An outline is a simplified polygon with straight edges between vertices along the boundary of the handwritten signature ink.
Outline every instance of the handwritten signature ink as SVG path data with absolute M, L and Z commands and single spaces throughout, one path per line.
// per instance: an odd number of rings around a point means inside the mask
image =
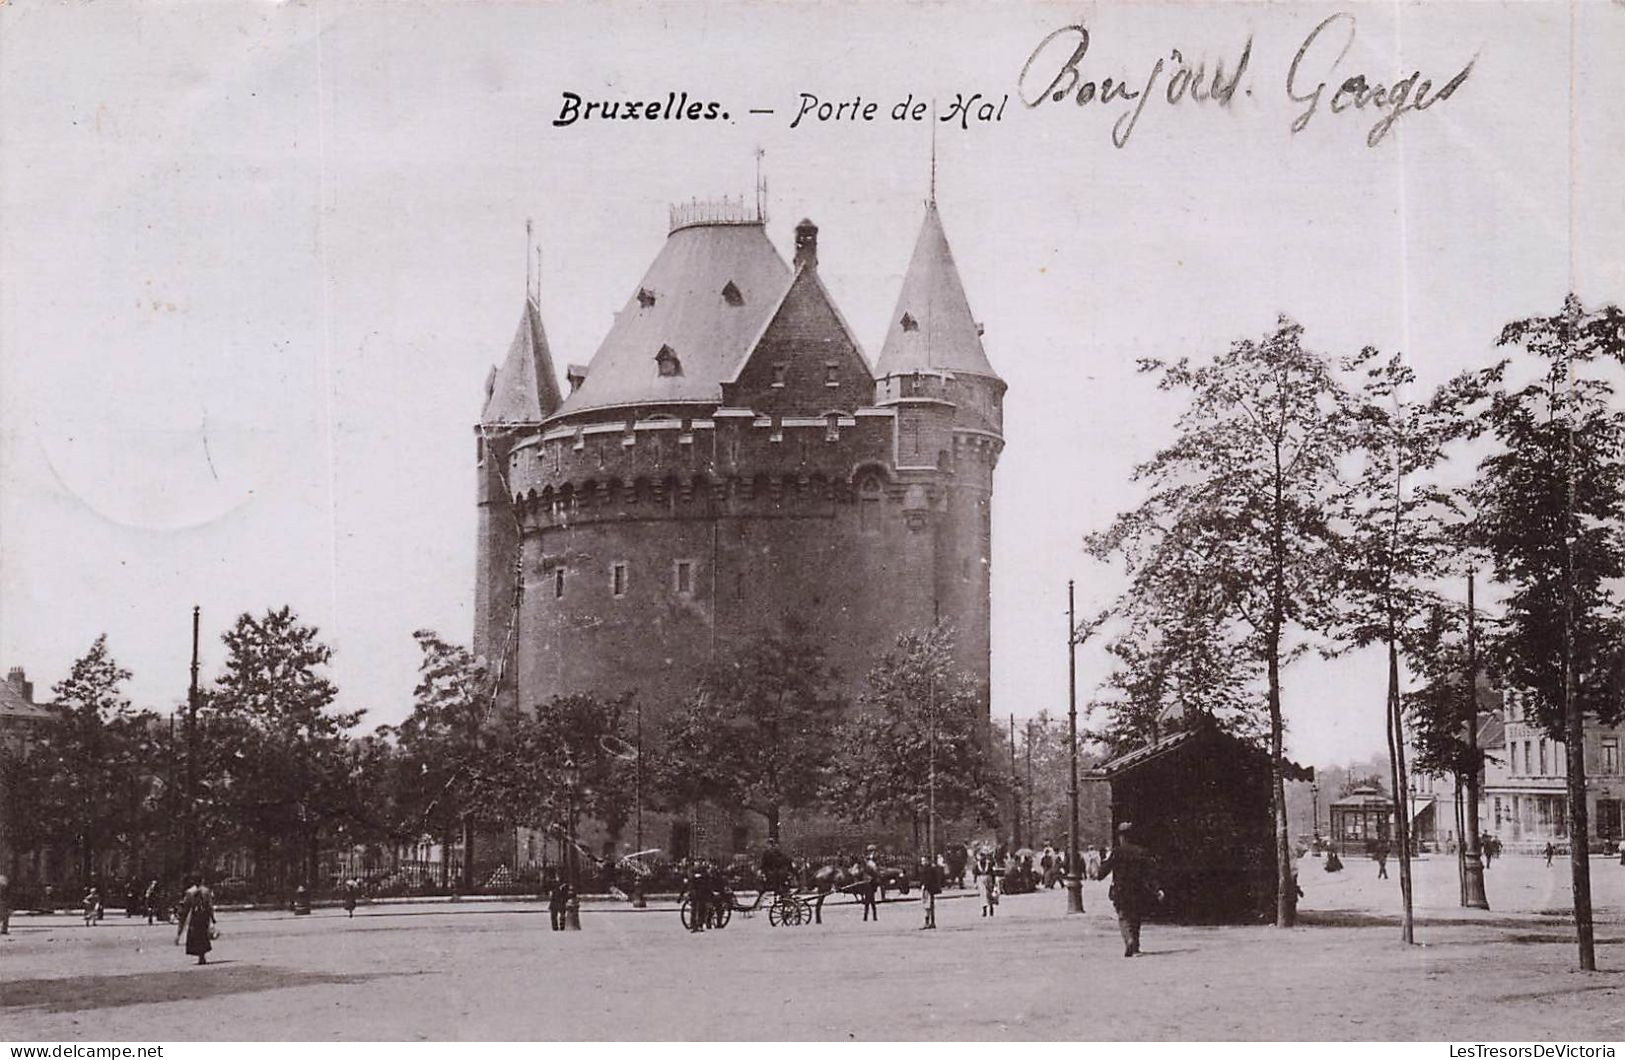
M 1017 84 L 1020 98 L 1028 108 L 1061 101 L 1071 95 L 1079 107 L 1098 101 L 1102 105 L 1122 102 L 1131 105 L 1117 119 L 1112 128 L 1112 142 L 1120 149 L 1126 146 L 1150 97 L 1156 92 L 1159 79 L 1173 63 L 1162 94 L 1168 105 L 1177 105 L 1187 98 L 1199 104 L 1214 100 L 1220 107 L 1229 107 L 1250 61 L 1253 41 L 1249 36 L 1232 72 L 1227 75 L 1224 60 L 1216 60 L 1209 71 L 1206 60 L 1191 64 L 1176 47 L 1166 59 L 1158 58 L 1139 89 L 1130 88 L 1128 78 L 1107 76 L 1097 81 L 1085 79 L 1079 67 L 1090 47 L 1091 35 L 1083 24 L 1058 28 L 1043 39 L 1027 59 Z M 1040 82 L 1029 80 L 1035 69 L 1051 68 L 1039 61 L 1056 41 L 1073 44 L 1071 53 L 1041 91 L 1033 91 Z
M 1388 85 L 1371 83 L 1363 73 L 1345 78 L 1328 100 L 1328 108 L 1336 115 L 1351 107 L 1362 112 L 1369 106 L 1383 115 L 1367 134 L 1367 146 L 1377 147 L 1401 116 L 1411 111 L 1423 111 L 1440 101 L 1450 98 L 1468 79 L 1477 56 L 1431 97 L 1432 79 L 1423 80 L 1420 69 Z M 1356 34 L 1356 18 L 1345 12 L 1329 16 L 1318 24 L 1304 41 L 1290 67 L 1286 82 L 1287 95 L 1295 102 L 1308 105 L 1292 122 L 1291 131 L 1295 135 L 1306 128 L 1316 113 L 1333 72 L 1340 66 L 1353 44 Z M 1330 48 L 1318 47 L 1323 33 L 1330 45 L 1341 35 L 1343 43 L 1335 58 L 1325 68 L 1327 74 L 1307 89 L 1307 79 L 1300 81 L 1300 69 L 1314 52 L 1310 67 Z

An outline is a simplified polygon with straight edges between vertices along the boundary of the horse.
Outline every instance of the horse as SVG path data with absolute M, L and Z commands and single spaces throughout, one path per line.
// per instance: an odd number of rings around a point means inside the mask
M 831 893 L 837 891 L 856 896 L 864 908 L 864 921 L 870 920 L 872 914 L 878 921 L 878 901 L 884 901 L 887 889 L 895 889 L 904 895 L 908 895 L 909 885 L 907 874 L 900 870 L 889 868 L 871 869 L 857 864 L 847 869 L 836 865 L 825 865 L 813 872 L 812 881 L 816 896 L 814 904 L 815 923 L 821 924 L 821 912 L 824 901 Z

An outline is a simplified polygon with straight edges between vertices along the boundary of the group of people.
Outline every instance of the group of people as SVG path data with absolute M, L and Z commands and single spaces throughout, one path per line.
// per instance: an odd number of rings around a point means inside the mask
M 142 887 L 133 876 L 122 889 L 124 914 L 126 918 L 145 916 L 148 924 L 169 920 L 172 910 L 166 902 L 164 893 L 157 879 L 153 877 Z M 91 926 L 105 918 L 107 898 L 104 894 L 100 883 L 93 878 L 79 902 L 86 925 Z

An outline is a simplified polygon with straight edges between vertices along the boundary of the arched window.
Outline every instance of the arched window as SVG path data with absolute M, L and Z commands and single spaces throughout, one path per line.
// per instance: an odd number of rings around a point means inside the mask
M 858 488 L 859 525 L 860 533 L 878 533 L 880 525 L 881 486 L 879 480 L 872 474 L 861 479 Z

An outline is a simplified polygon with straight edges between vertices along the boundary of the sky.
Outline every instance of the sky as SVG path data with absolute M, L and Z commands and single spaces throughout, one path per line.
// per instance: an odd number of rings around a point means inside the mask
M 936 123 L 937 199 L 991 361 L 1010 385 L 994 509 L 993 714 L 1066 709 L 1066 581 L 1076 580 L 1081 611 L 1108 603 L 1121 581 L 1082 552 L 1082 537 L 1137 501 L 1131 469 L 1168 441 L 1178 406 L 1134 369 L 1138 357 L 1206 357 L 1290 314 L 1324 353 L 1402 349 L 1428 384 L 1487 361 L 1505 321 L 1557 309 L 1570 288 L 1588 302 L 1625 299 L 1625 67 L 1625 4 L 801 4 L 53 3 L 13 0 L 0 16 L 0 666 L 24 666 L 43 692 L 104 631 L 138 705 L 165 710 L 185 697 L 192 605 L 202 607 L 204 679 L 221 666 L 220 633 L 239 615 L 289 603 L 331 643 L 343 705 L 386 723 L 409 712 L 419 627 L 467 642 L 473 625 L 474 425 L 488 368 L 504 354 L 524 302 L 529 218 L 541 251 L 541 308 L 557 365 L 587 361 L 665 238 L 669 203 L 753 192 L 761 154 L 770 235 L 788 260 L 796 220 L 819 223 L 821 275 L 874 362 L 929 193 L 933 122 L 890 120 L 897 102 L 1005 101 L 997 120 Z M 1382 661 L 1297 662 L 1285 675 L 1289 754 L 1310 764 L 1360 760 L 1382 749 Z M 1472 63 L 1451 96 L 1401 114 L 1373 147 L 1374 103 L 1333 113 L 1330 96 L 1348 76 L 1388 85 L 1417 71 L 1438 90 Z M 668 92 L 719 103 L 728 119 L 556 123 L 567 92 L 592 100 L 665 99 Z M 1233 72 L 1252 41 L 1232 100 L 1166 101 L 1179 62 Z M 1137 91 L 1164 64 L 1123 147 L 1112 140 L 1131 102 L 1075 101 L 1109 77 Z M 1090 44 L 1068 97 L 1025 107 L 1060 73 L 1076 34 L 1084 25 Z M 875 121 L 796 119 L 807 94 L 822 102 L 875 102 Z M 1094 643 L 1079 655 L 1085 699 L 1109 669 Z M 1300 132 L 1291 131 L 1318 83 L 1328 84 Z

